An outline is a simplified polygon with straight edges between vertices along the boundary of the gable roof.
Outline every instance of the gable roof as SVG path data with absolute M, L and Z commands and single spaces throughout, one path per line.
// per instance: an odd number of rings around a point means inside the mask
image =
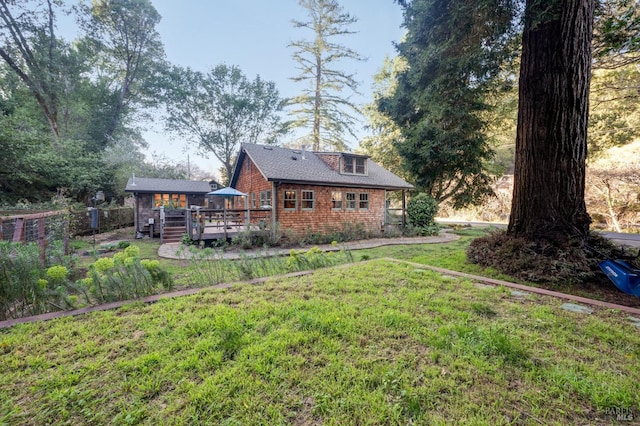
M 230 186 L 234 187 L 246 155 L 250 158 L 267 181 L 313 184 L 327 186 L 338 186 L 361 187 L 391 189 L 412 189 L 414 186 L 367 158 L 367 165 L 368 175 L 345 175 L 332 168 L 318 156 L 321 155 L 326 156 L 355 155 L 347 153 L 316 153 L 309 151 L 302 152 L 301 150 L 282 147 L 243 143 L 236 164 Z
M 175 193 L 198 194 L 205 194 L 211 191 L 210 182 L 202 181 L 180 180 L 172 179 L 150 178 L 130 177 L 127 183 L 125 190 L 127 192 L 152 193 Z

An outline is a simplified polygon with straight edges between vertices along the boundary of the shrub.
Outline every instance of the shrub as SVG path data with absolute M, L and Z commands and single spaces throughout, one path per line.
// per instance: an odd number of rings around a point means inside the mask
M 47 312 L 67 309 L 77 307 L 80 302 L 77 295 L 86 295 L 69 281 L 70 269 L 64 264 L 54 264 L 48 268 L 42 264 L 39 245 L 32 243 L 25 244 L 0 241 L 0 320 L 43 314 Z M 44 256 L 48 264 L 52 261 L 61 260 L 71 264 L 69 257 L 59 256 L 58 247 L 52 243 L 54 252 L 47 251 Z M 83 302 L 88 298 L 84 297 Z
M 0 320 L 40 314 L 47 312 L 47 282 L 44 278 L 45 272 L 40 260 L 39 248 L 37 244 L 17 244 L 0 240 Z
M 169 273 L 161 267 L 158 261 L 143 260 L 139 259 L 139 247 L 130 244 L 123 252 L 117 253 L 111 258 L 105 257 L 97 260 L 89 266 L 88 279 L 79 281 L 79 284 L 89 285 L 89 289 L 95 300 L 99 303 L 131 299 L 155 294 L 160 285 L 166 289 L 171 289 L 173 285 L 173 280 Z
M 408 231 L 413 234 L 418 235 L 438 235 L 439 229 L 435 222 L 435 217 L 438 211 L 438 205 L 437 201 L 426 193 L 420 193 L 409 201 L 407 208 L 408 222 L 409 226 Z
M 434 198 L 425 193 L 420 193 L 409 201 L 407 207 L 408 221 L 410 225 L 419 228 L 431 227 L 435 225 L 435 217 L 438 211 L 438 203 Z

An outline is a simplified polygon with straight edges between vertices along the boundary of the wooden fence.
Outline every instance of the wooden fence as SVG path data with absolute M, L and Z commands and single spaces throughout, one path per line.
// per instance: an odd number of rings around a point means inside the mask
M 14 212 L 6 212 L 0 213 L 0 240 L 16 242 L 36 242 L 42 239 L 51 240 L 62 240 L 66 237 L 72 236 L 89 235 L 95 231 L 91 226 L 91 211 L 86 209 L 73 211 L 68 214 L 62 211 L 32 212 L 23 212 L 18 214 Z M 127 207 L 118 207 L 114 208 L 97 208 L 97 214 L 96 233 L 106 232 L 125 227 L 133 226 L 134 220 L 134 209 Z
M 134 225 L 134 209 L 130 207 L 99 208 L 97 210 L 97 228 L 95 228 L 95 233 L 100 233 L 107 232 Z M 94 230 L 91 226 L 91 210 L 71 211 L 70 223 L 70 234 L 79 236 L 92 234 Z

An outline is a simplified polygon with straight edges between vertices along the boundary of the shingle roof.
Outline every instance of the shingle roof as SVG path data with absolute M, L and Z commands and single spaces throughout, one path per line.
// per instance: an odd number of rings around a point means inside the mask
M 238 177 L 238 172 L 245 155 L 249 157 L 268 181 L 292 182 L 321 185 L 361 187 L 393 189 L 410 189 L 414 186 L 367 158 L 367 165 L 368 175 L 344 175 L 333 169 L 313 152 L 306 151 L 303 156 L 301 150 L 281 147 L 244 143 L 241 146 L 241 150 L 230 186 L 234 186 Z M 341 153 L 317 153 L 324 155 L 344 155 Z
M 208 182 L 202 181 L 180 180 L 171 179 L 130 177 L 128 181 L 125 190 L 127 192 L 138 192 L 169 193 L 205 194 L 211 191 L 211 188 Z

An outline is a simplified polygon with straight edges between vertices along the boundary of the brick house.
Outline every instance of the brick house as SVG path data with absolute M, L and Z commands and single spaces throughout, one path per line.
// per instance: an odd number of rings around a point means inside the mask
M 388 207 L 388 196 L 390 192 L 402 191 L 403 201 L 406 190 L 413 189 L 412 185 L 377 164 L 365 155 L 349 153 L 315 152 L 281 147 L 252 144 L 242 144 L 235 166 L 230 186 L 246 194 L 250 209 L 267 208 L 271 210 L 271 222 L 279 224 L 281 230 L 289 230 L 297 234 L 328 231 L 339 229 L 346 223 L 361 224 L 370 232 L 379 232 L 389 224 Z

